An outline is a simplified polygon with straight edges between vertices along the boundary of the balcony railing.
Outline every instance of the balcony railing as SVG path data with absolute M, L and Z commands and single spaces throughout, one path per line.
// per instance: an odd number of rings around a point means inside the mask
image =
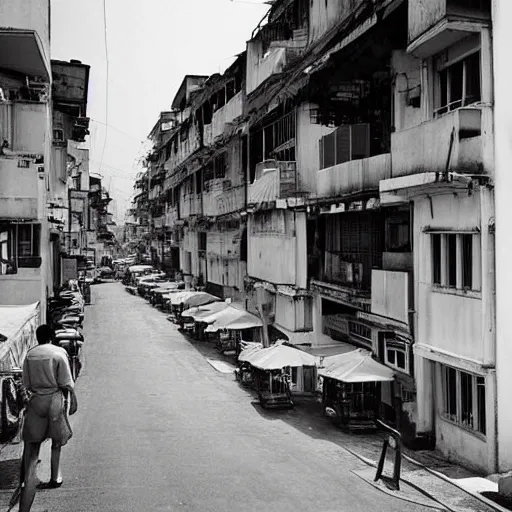
M 255 179 L 249 188 L 249 204 L 255 204 L 272 202 L 278 199 L 283 199 L 293 197 L 298 194 L 300 190 L 299 179 L 295 161 L 285 161 L 267 160 L 256 165 Z
M 169 207 L 165 215 L 165 226 L 167 227 L 171 227 L 177 222 L 179 218 L 179 215 L 178 206 Z
M 371 312 L 375 314 L 409 325 L 409 313 L 412 294 L 412 281 L 409 276 L 409 272 L 400 272 L 374 269 L 372 272 L 371 297 Z
M 185 219 L 189 217 L 194 216 L 201 215 L 202 211 L 202 202 L 201 195 L 197 194 L 189 194 L 182 198 L 180 202 L 180 218 Z
M 271 42 L 268 48 L 264 47 L 261 40 L 256 39 L 248 43 L 247 48 L 247 67 L 246 90 L 248 95 L 255 90 L 266 80 L 274 74 L 281 73 L 291 61 L 298 57 L 305 48 L 308 41 L 308 34 L 307 29 L 294 30 L 292 39 L 284 40 L 276 40 Z
M 238 211 L 242 209 L 245 205 L 245 187 L 242 185 L 224 189 L 213 189 L 209 191 L 205 191 L 203 195 L 203 215 L 208 216 L 218 216 Z
M 227 123 L 232 123 L 237 118 L 242 115 L 242 92 L 238 92 L 234 97 L 230 99 L 228 103 L 214 113 L 212 123 L 212 134 L 213 140 L 223 134 Z
M 205 124 L 203 130 L 203 142 L 204 146 L 209 146 L 213 144 L 213 139 L 214 141 L 213 134 L 213 125 L 211 124 Z
M 17 153 L 37 154 L 44 155 L 44 149 L 45 139 L 47 135 L 46 114 L 46 104 L 37 102 L 11 101 L 0 102 L 0 128 L 2 136 L 2 143 L 5 139 L 9 144 L 8 150 Z
M 430 121 L 419 125 L 411 129 L 393 133 L 391 138 L 393 169 L 393 177 L 397 177 L 426 172 L 433 172 L 456 171 L 477 174 L 483 171 L 481 131 L 481 109 L 468 107 L 455 110 Z
M 15 218 L 38 219 L 38 166 L 29 160 L 0 157 L 0 217 L 5 218 Z
M 491 19 L 491 0 L 481 0 L 469 2 L 465 0 L 430 0 L 426 2 L 422 0 L 410 0 L 408 12 L 409 13 L 408 28 L 409 50 L 420 56 L 425 57 L 438 53 L 471 33 L 468 23 L 486 21 Z

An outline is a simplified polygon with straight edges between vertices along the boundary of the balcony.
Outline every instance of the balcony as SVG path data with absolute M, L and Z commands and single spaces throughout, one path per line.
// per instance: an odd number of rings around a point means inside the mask
M 179 207 L 175 206 L 173 207 L 169 207 L 165 215 L 165 226 L 171 228 L 174 226 L 179 219 L 179 213 L 178 208 Z
M 153 223 L 155 228 L 157 229 L 161 229 L 164 225 L 165 220 L 165 216 L 159 216 L 161 217 L 157 217 L 153 218 Z
M 213 145 L 213 139 L 214 141 L 213 134 L 213 129 L 212 124 L 206 124 L 204 125 L 203 136 L 203 145 L 205 146 L 209 146 Z
M 292 38 L 287 40 L 275 40 L 271 42 L 268 48 L 264 48 L 261 39 L 256 39 L 248 42 L 247 47 L 247 66 L 246 89 L 247 95 L 255 90 L 272 75 L 282 73 L 288 64 L 298 57 L 306 47 L 308 40 L 308 34 L 307 29 L 300 29 L 294 30 Z
M 230 180 L 211 180 L 216 183 L 208 182 L 208 188 L 203 194 L 203 215 L 214 217 L 238 211 L 242 209 L 245 205 L 245 189 L 244 185 L 232 187 Z
M 39 0 L 35 2 L 31 0 L 18 0 L 14 1 L 0 1 L 0 17 L 2 27 L 10 27 L 0 29 L 0 68 L 16 71 L 24 75 L 42 77 L 47 79 L 51 77 L 50 57 L 50 0 Z
M 490 24 L 491 14 L 490 0 L 431 0 L 427 1 L 421 0 L 410 0 L 409 5 L 409 19 L 408 23 L 409 29 L 409 52 L 420 58 L 425 58 L 437 54 L 462 39 L 473 33 L 481 31 L 482 26 Z
M 410 304 L 412 301 L 412 281 L 409 276 L 409 272 L 401 272 L 372 269 L 371 298 L 371 313 L 384 317 L 409 325 L 409 318 Z
M 213 114 L 212 127 L 212 138 L 215 139 L 223 134 L 227 124 L 232 123 L 234 120 L 242 115 L 242 110 L 243 106 L 242 101 L 242 93 L 238 92 L 234 97 L 229 100 L 227 104 L 222 107 Z
M 12 152 L 31 155 L 44 156 L 45 142 L 47 134 L 46 104 L 41 102 L 15 101 L 5 101 L 0 103 L 0 128 L 3 140 L 7 140 L 9 144 L 8 150 Z
M 380 180 L 386 179 L 391 176 L 391 156 L 389 153 L 367 158 L 350 161 L 320 170 L 317 174 L 317 195 L 319 198 L 336 197 L 344 196 L 343 195 L 365 190 L 378 189 Z
M 202 214 L 202 200 L 201 195 L 197 194 L 190 194 L 185 196 L 184 196 L 180 202 L 180 218 L 185 219 L 192 216 L 197 216 Z
M 471 174 L 480 174 L 483 169 L 481 133 L 481 119 L 482 113 L 480 108 L 460 108 L 408 130 L 393 133 L 391 140 L 393 167 L 392 171 L 393 177 L 397 177 L 426 172 L 436 172 L 455 171 Z
M 284 199 L 294 197 L 300 189 L 298 182 L 299 177 L 296 168 L 296 161 L 285 161 L 267 160 L 256 165 L 255 181 L 249 187 L 249 204 L 257 204 L 273 202 L 279 199 Z
M 38 219 L 38 173 L 37 166 L 29 161 L 21 159 L 0 157 L 0 217 L 11 219 L 21 218 L 26 219 Z

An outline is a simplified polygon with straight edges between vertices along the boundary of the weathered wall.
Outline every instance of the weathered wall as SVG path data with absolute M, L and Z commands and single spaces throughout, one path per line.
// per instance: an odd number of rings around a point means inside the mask
M 317 181 L 317 174 L 319 171 L 319 140 L 336 129 L 317 124 L 311 123 L 310 118 L 310 110 L 314 105 L 307 103 L 303 103 L 297 108 L 296 115 L 296 147 L 297 169 L 301 186 L 304 190 L 316 195 Z
M 421 94 L 421 88 L 427 84 L 421 84 L 421 61 L 402 50 L 393 51 L 391 66 L 395 75 L 393 95 L 394 95 L 394 126 L 396 131 L 401 131 L 419 125 L 423 120 L 423 111 L 420 104 L 420 108 L 408 105 L 408 100 L 415 95 Z

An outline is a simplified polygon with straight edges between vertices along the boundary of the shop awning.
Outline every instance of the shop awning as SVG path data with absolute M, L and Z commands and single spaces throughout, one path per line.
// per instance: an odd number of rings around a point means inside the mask
M 202 320 L 203 318 L 219 312 L 223 310 L 230 305 L 225 302 L 213 302 L 207 305 L 192 307 L 184 312 L 181 316 L 191 318 L 196 321 Z
M 189 291 L 184 291 L 171 295 L 171 305 L 178 305 L 182 304 L 186 308 L 205 305 L 214 302 L 221 300 L 217 297 L 212 295 L 205 292 Z
M 240 354 L 239 359 L 248 363 L 257 368 L 264 370 L 278 370 L 287 367 L 316 366 L 318 362 L 318 358 L 300 350 L 278 343 L 268 348 L 249 348 L 245 350 Z
M 0 306 L 0 340 L 5 340 L 0 342 L 0 370 L 7 371 L 15 367 L 22 367 L 26 352 L 36 344 L 35 333 L 35 329 L 39 323 L 39 302 L 34 304 L 17 306 Z
M 216 313 L 202 318 L 201 321 L 211 325 L 206 328 L 206 332 L 216 332 L 220 330 L 239 330 L 253 328 L 262 326 L 262 322 L 258 317 L 243 309 L 230 305 L 228 307 Z
M 347 383 L 394 381 L 394 373 L 392 370 L 373 359 L 370 352 L 362 349 L 358 349 L 347 353 L 324 358 L 324 367 L 318 369 L 318 375 Z

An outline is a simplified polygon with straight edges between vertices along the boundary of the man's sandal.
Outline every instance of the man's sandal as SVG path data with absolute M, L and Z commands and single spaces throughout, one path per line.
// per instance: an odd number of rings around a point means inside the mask
M 54 489 L 58 488 L 62 486 L 63 481 L 58 482 L 58 481 L 51 480 L 47 482 L 42 482 L 37 485 L 37 489 L 40 489 L 44 490 L 49 489 Z

